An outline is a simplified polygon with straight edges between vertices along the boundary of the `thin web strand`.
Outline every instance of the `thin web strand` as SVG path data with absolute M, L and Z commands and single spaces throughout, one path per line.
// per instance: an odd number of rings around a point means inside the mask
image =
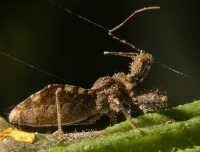
M 102 26 L 101 25 L 94 22 L 80 15 L 73 12 L 68 9 L 65 8 L 60 5 L 57 4 L 50 0 L 48 0 L 48 1 L 57 6 L 71 14 L 72 14 L 78 17 L 79 18 L 83 19 L 81 20 L 85 20 L 85 21 L 90 23 L 105 30 L 107 31 L 111 31 L 110 30 Z
M 164 67 L 165 68 L 166 68 L 174 72 L 184 76 L 187 77 L 198 80 L 197 78 L 191 76 L 186 74 L 173 69 L 159 62 L 154 60 L 156 63 Z
M 45 71 L 36 67 L 34 67 L 34 66 L 27 63 L 14 57 L 0 51 L 0 53 L 6 56 L 19 62 L 30 67 L 39 71 L 46 74 L 58 79 L 63 81 L 66 82 L 67 82 L 67 81 L 59 77 Z

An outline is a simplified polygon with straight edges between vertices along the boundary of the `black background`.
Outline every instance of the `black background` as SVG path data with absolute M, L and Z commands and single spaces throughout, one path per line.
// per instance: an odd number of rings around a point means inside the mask
M 0 114 L 3 115 L 3 109 L 21 102 L 32 94 L 40 90 L 49 84 L 64 83 L 76 85 L 85 88 L 90 88 L 99 77 L 113 74 L 121 71 L 128 72 L 128 66 L 130 59 L 114 56 L 104 56 L 102 51 L 120 51 L 129 52 L 133 50 L 108 36 L 107 31 L 97 27 L 74 16 L 60 8 L 45 0 L 19 0 L 8 0 L 4 1 L 0 0 L 0 51 L 63 79 L 67 82 L 58 79 L 41 72 L 5 56 L 0 53 Z M 133 17 L 130 21 L 117 31 L 118 34 L 138 47 L 153 55 L 156 60 L 169 67 L 181 71 L 198 79 L 193 79 L 177 74 L 155 63 L 152 67 L 149 74 L 144 83 L 143 86 L 162 87 L 167 90 L 170 100 L 170 107 L 194 101 L 194 99 L 200 99 L 200 73 L 199 69 L 200 65 L 200 44 L 200 13 L 198 0 L 164 0 L 157 0 L 143 1 L 139 0 L 109 1 L 99 0 L 95 1 L 91 0 L 74 0 L 62 1 L 55 0 L 55 3 L 59 4 L 68 9 L 109 29 L 113 28 L 120 23 L 136 10 L 144 7 L 153 6 L 160 6 L 161 10 L 143 12 Z

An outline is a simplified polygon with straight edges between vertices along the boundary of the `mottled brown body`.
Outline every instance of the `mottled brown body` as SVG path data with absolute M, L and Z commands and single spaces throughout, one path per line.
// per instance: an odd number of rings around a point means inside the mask
M 144 79 L 147 75 L 149 71 L 150 67 L 153 62 L 152 56 L 141 51 L 140 54 L 133 53 L 113 52 L 105 52 L 105 54 L 110 55 L 118 55 L 127 57 L 132 58 L 133 61 L 130 65 L 130 73 L 126 74 L 122 72 L 114 74 L 112 77 L 107 76 L 99 78 L 94 84 L 91 89 L 84 89 L 76 86 L 57 84 L 53 84 L 46 87 L 42 90 L 32 95 L 24 101 L 15 107 L 11 112 L 9 116 L 9 121 L 14 124 L 36 126 L 50 126 L 57 125 L 61 127 L 61 122 L 63 126 L 64 125 L 77 124 L 92 123 L 96 121 L 103 113 L 108 113 L 111 119 L 111 123 L 114 124 L 115 123 L 114 114 L 116 112 L 122 111 L 124 115 L 132 124 L 134 129 L 136 126 L 131 118 L 131 116 L 128 112 L 123 105 L 125 104 L 130 107 L 137 107 L 140 109 L 132 109 L 138 111 L 139 111 L 143 114 L 150 112 L 158 111 L 163 109 L 167 107 L 168 102 L 168 98 L 164 92 L 157 90 L 140 94 L 138 94 L 137 86 L 142 83 Z M 61 91 L 57 92 L 58 88 Z M 57 124 L 59 120 L 60 125 Z M 59 110 L 56 108 L 59 107 Z
M 88 20 L 78 15 L 77 16 L 106 30 L 108 30 L 108 34 L 113 38 L 140 52 L 138 53 L 114 52 L 104 52 L 105 55 L 117 55 L 131 58 L 130 71 L 128 74 L 122 73 L 117 73 L 112 76 L 101 77 L 96 81 L 91 89 L 84 89 L 76 86 L 57 84 L 53 84 L 32 95 L 12 110 L 9 116 L 9 121 L 14 124 L 36 126 L 47 126 L 58 125 L 60 137 L 62 140 L 62 130 L 61 125 L 79 124 L 92 123 L 96 121 L 101 115 L 105 113 L 109 115 L 112 124 L 116 123 L 115 122 L 114 114 L 120 111 L 123 113 L 127 120 L 131 122 L 133 129 L 137 128 L 129 112 L 129 108 L 133 111 L 138 111 L 142 114 L 161 110 L 166 108 L 168 104 L 168 98 L 165 92 L 158 90 L 158 89 L 149 91 L 142 93 L 138 93 L 138 86 L 143 82 L 147 75 L 153 62 L 153 57 L 149 54 L 136 48 L 133 44 L 121 39 L 113 33 L 118 29 L 132 17 L 137 13 L 147 10 L 159 9 L 159 7 L 150 7 L 148 8 L 144 8 L 133 13 L 121 24 L 110 30 Z M 124 108 L 128 106 L 128 110 Z
M 57 84 L 53 84 L 46 87 L 42 90 L 32 95 L 13 109 L 10 114 L 9 117 L 10 122 L 22 125 L 39 126 L 49 126 L 58 125 L 57 120 L 56 97 L 55 93 L 58 88 L 62 88 L 63 90 L 60 94 L 61 97 L 60 102 L 61 106 L 62 124 L 65 125 L 76 123 L 83 120 L 92 115 L 97 113 L 95 107 L 95 96 L 93 92 L 89 90 L 74 86 L 68 85 Z

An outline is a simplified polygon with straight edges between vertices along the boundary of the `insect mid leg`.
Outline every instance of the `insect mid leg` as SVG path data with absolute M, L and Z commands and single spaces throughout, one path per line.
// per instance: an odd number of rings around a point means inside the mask
M 60 99 L 61 101 L 60 93 L 61 93 L 63 89 L 62 88 L 58 88 L 55 94 L 56 98 L 56 102 L 57 112 L 57 116 L 58 126 L 58 130 L 60 138 L 61 141 L 63 139 L 62 134 L 63 133 L 62 128 L 62 124 L 61 120 L 62 116 L 61 111 L 61 106 L 60 101 L 61 103 Z
M 117 105 L 123 113 L 126 118 L 126 119 L 130 121 L 133 129 L 141 130 L 137 127 L 137 126 L 133 120 L 133 118 L 131 116 L 124 108 L 121 104 L 117 104 Z
M 124 108 L 117 98 L 113 98 L 112 96 L 109 97 L 110 102 L 110 106 L 111 105 L 113 106 L 109 108 L 113 109 L 111 110 L 118 112 L 118 111 L 122 111 L 127 120 L 129 120 L 130 121 L 133 128 L 134 129 L 140 130 L 139 129 L 133 120 L 131 116 Z
M 116 125 L 116 119 L 114 113 L 114 111 L 110 111 L 106 114 L 109 116 L 110 120 L 110 124 L 112 127 L 115 123 Z

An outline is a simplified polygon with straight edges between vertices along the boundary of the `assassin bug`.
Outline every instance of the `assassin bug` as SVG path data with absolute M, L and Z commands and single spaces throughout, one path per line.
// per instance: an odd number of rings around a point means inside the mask
M 40 91 L 32 95 L 14 108 L 9 115 L 9 121 L 14 124 L 34 126 L 47 126 L 58 125 L 58 129 L 61 140 L 62 138 L 62 125 L 92 123 L 101 117 L 102 114 L 107 113 L 110 117 L 111 123 L 115 124 L 114 114 L 120 111 L 123 113 L 126 119 L 130 121 L 134 129 L 137 129 L 137 127 L 128 111 L 124 107 L 125 105 L 131 108 L 134 107 L 134 110 L 140 111 L 144 114 L 149 112 L 158 111 L 166 108 L 168 104 L 168 97 L 165 92 L 157 89 L 155 90 L 142 93 L 138 93 L 138 85 L 142 83 L 148 74 L 148 73 L 153 62 L 153 56 L 138 49 L 132 44 L 114 34 L 114 32 L 122 26 L 133 16 L 137 13 L 148 10 L 152 10 L 159 9 L 159 7 L 149 7 L 138 10 L 132 14 L 122 23 L 111 30 L 101 27 L 107 30 L 109 35 L 113 38 L 129 46 L 135 50 L 139 51 L 139 53 L 113 52 L 104 52 L 105 55 L 115 55 L 127 57 L 132 59 L 130 66 L 130 70 L 128 74 L 122 73 L 116 73 L 112 76 L 107 76 L 99 78 L 90 89 L 86 89 L 76 86 L 61 84 L 55 84 L 49 85 Z M 80 16 L 79 17 L 86 19 Z

